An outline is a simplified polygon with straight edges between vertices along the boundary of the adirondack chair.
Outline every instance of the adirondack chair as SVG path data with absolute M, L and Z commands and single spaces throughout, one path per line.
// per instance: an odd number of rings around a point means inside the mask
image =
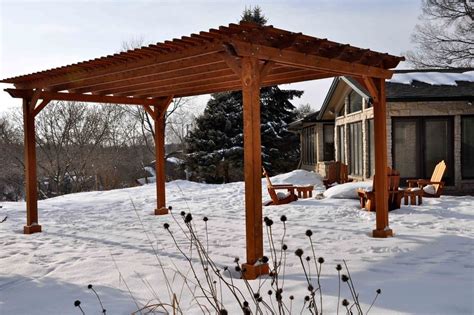
M 387 170 L 388 197 L 388 205 L 389 211 L 395 210 L 400 208 L 401 202 L 403 195 L 403 191 L 399 190 L 400 177 L 400 173 L 397 171 L 388 167 Z M 358 194 L 360 201 L 361 208 L 364 208 L 369 211 L 376 211 L 375 196 L 375 185 L 373 185 L 372 191 L 366 191 L 362 189 L 358 189 Z M 374 176 L 374 184 L 375 182 L 375 174 Z
M 298 198 L 295 193 L 296 186 L 289 184 L 272 184 L 267 172 L 262 166 L 263 174 L 266 178 L 267 184 L 267 189 L 269 194 L 272 200 L 267 202 L 263 206 L 286 204 L 297 200 Z M 286 193 L 277 193 L 276 190 L 286 190 Z
M 353 180 L 348 178 L 348 165 L 344 164 L 339 161 L 334 161 L 336 162 L 331 162 L 328 167 L 328 170 L 327 175 L 325 179 L 323 179 L 323 184 L 325 185 L 326 189 L 330 187 L 332 184 L 337 183 L 341 184 L 344 183 L 349 182 L 353 182 L 351 181 Z
M 430 180 L 418 179 L 411 179 L 407 180 L 408 186 L 409 184 L 409 189 L 417 187 L 423 190 L 423 197 L 433 197 L 438 198 L 442 194 L 444 186 L 444 182 L 442 180 L 444 174 L 446 170 L 446 165 L 444 160 L 443 160 L 437 164 L 433 172 L 432 176 Z

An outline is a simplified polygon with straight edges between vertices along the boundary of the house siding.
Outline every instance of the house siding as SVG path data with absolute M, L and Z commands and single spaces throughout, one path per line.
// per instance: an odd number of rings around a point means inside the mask
M 387 162 L 388 166 L 393 167 L 392 127 L 392 117 L 403 117 L 450 116 L 454 118 L 454 186 L 447 186 L 445 190 L 452 192 L 474 192 L 474 180 L 462 179 L 461 172 L 461 115 L 474 115 L 474 106 L 470 105 L 465 101 L 455 101 L 451 102 L 387 102 L 387 115 L 386 119 L 387 137 Z M 369 145 L 368 120 L 373 118 L 373 107 L 367 107 L 367 101 L 364 99 L 362 111 L 351 113 L 344 112 L 346 115 L 337 117 L 335 121 L 335 128 L 342 125 L 345 130 L 345 135 L 347 135 L 347 128 L 348 124 L 360 121 L 362 121 L 363 143 L 363 172 L 364 176 L 351 176 L 357 180 L 364 180 L 370 178 Z M 350 164 L 348 136 L 344 136 L 345 161 L 341 161 L 346 164 Z M 335 136 L 335 146 L 337 151 L 338 145 L 338 140 Z

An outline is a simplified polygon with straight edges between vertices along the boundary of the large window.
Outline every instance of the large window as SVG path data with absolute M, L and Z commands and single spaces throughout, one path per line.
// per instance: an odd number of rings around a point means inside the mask
M 337 133 L 338 145 L 338 149 L 337 160 L 343 163 L 345 163 L 345 159 L 344 142 L 344 126 L 337 126 Z
M 302 132 L 302 151 L 303 164 L 310 165 L 315 164 L 316 161 L 315 156 L 315 128 L 313 127 L 307 127 L 309 128 L 304 128 Z
M 413 178 L 430 178 L 437 163 L 444 159 L 447 165 L 447 169 L 443 179 L 449 186 L 454 183 L 454 156 L 453 117 L 414 117 L 412 118 L 393 118 L 393 130 L 392 141 L 394 166 L 400 173 L 402 179 Z
M 348 112 L 351 113 L 359 111 L 363 110 L 362 109 L 362 99 L 361 95 L 360 95 L 354 91 L 352 91 L 349 95 L 349 105 Z
M 361 176 L 363 175 L 363 162 L 362 139 L 362 122 L 352 123 L 348 125 L 349 141 L 349 152 L 350 172 L 352 175 Z
M 369 176 L 372 177 L 375 173 L 375 153 L 374 132 L 374 121 L 374 119 L 367 120 L 368 125 L 367 126 L 367 133 L 369 156 Z
M 335 149 L 334 144 L 334 125 L 332 124 L 324 124 L 323 127 L 323 160 L 326 161 L 330 161 L 334 160 L 335 155 L 334 153 Z
M 461 136 L 462 140 L 461 145 L 461 173 L 463 179 L 474 179 L 474 116 L 461 116 Z

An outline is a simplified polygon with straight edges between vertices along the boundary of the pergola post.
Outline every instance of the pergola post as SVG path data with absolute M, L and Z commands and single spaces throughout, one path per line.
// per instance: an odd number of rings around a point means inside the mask
M 38 208 L 37 204 L 38 200 L 37 189 L 36 155 L 35 128 L 35 116 L 33 112 L 36 104 L 36 100 L 34 101 L 30 98 L 24 98 L 23 103 L 24 138 L 24 154 L 25 176 L 25 193 L 26 203 L 27 221 L 24 227 L 24 234 L 29 234 L 41 232 L 41 225 L 38 224 Z
M 247 279 L 254 279 L 263 274 L 268 274 L 269 270 L 268 264 L 263 264 L 260 260 L 263 256 L 262 190 L 261 177 L 262 177 L 261 164 L 261 145 L 260 122 L 260 81 L 261 69 L 257 58 L 249 57 L 243 57 L 241 63 L 243 102 L 244 149 L 245 206 L 246 222 L 246 261 L 241 268 L 244 270 L 243 276 Z
M 386 120 L 386 106 L 385 83 L 385 79 L 377 79 L 373 78 L 364 80 L 368 83 L 369 90 L 373 90 L 375 95 L 374 98 L 374 131 L 375 153 L 375 176 L 373 184 L 375 188 L 376 218 L 376 228 L 373 232 L 373 237 L 382 238 L 393 236 L 393 231 L 389 228 L 388 207 L 388 185 L 386 177 L 387 175 L 387 143 Z
M 165 172 L 165 150 L 164 131 L 165 127 L 164 122 L 164 115 L 159 114 L 154 120 L 155 136 L 155 164 L 156 184 L 157 206 L 155 210 L 155 215 L 160 215 L 167 214 L 168 210 L 166 207 L 166 202 L 165 179 L 166 181 Z
M 151 106 L 143 105 L 147 113 L 149 113 L 154 121 L 154 128 L 155 132 L 154 136 L 155 148 L 155 170 L 157 206 L 154 211 L 154 215 L 164 215 L 170 213 L 166 205 L 166 195 L 165 184 L 166 180 L 165 171 L 165 117 L 166 111 L 173 98 L 172 95 L 168 97 L 162 98 L 156 100 L 156 105 Z

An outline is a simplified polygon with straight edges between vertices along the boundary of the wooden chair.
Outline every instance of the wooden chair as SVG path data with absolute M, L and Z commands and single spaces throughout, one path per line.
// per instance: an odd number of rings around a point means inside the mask
M 263 171 L 263 175 L 266 176 L 267 185 L 267 189 L 269 194 L 271 198 L 271 201 L 265 203 L 264 206 L 273 205 L 277 205 L 286 204 L 297 200 L 298 198 L 295 193 L 295 190 L 297 187 L 291 184 L 272 184 L 272 183 L 265 169 L 262 167 Z M 278 196 L 276 190 L 286 190 L 287 192 L 284 197 Z
M 323 184 L 325 185 L 326 189 L 333 185 L 335 183 L 342 184 L 348 182 L 353 182 L 351 181 L 353 180 L 348 178 L 348 165 L 344 164 L 339 161 L 334 161 L 336 162 L 331 162 L 328 167 L 326 179 L 323 179 Z
M 446 165 L 444 160 L 443 160 L 437 164 L 433 172 L 432 176 L 430 180 L 418 179 L 411 179 L 407 180 L 410 189 L 411 188 L 417 187 L 423 190 L 423 197 L 433 197 L 438 198 L 442 194 L 444 186 L 444 182 L 442 180 L 444 174 L 446 170 Z M 432 185 L 434 189 L 434 193 L 432 194 L 428 192 L 424 189 L 422 189 L 429 185 Z
M 389 212 L 390 211 L 400 208 L 401 202 L 402 197 L 403 199 L 403 191 L 399 190 L 400 176 L 399 172 L 388 167 L 387 170 L 388 201 Z M 369 211 L 376 211 L 375 196 L 375 186 L 374 184 L 372 191 L 366 191 L 362 189 L 358 189 L 358 194 L 360 201 L 361 208 L 364 208 Z M 375 184 L 375 174 L 373 179 Z

